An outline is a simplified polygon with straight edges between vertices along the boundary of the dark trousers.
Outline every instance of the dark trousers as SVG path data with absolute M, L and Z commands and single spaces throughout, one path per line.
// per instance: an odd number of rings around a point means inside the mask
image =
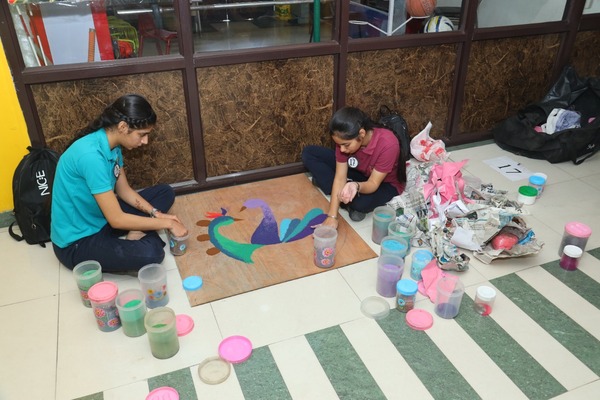
M 164 248 L 165 244 L 156 231 L 148 231 L 144 237 L 138 240 L 129 240 L 121 238 L 128 231 L 114 229 L 107 223 L 98 233 L 81 239 L 63 249 L 53 244 L 54 251 L 60 262 L 71 270 L 79 263 L 83 261 L 94 260 L 100 262 L 103 272 L 121 272 L 135 270 L 152 263 L 161 263 L 165 255 Z M 139 194 L 155 208 L 166 213 L 174 203 L 175 195 L 173 189 L 168 185 L 159 185 L 141 190 Z M 143 216 L 147 215 L 119 199 L 122 210 L 127 213 Z
M 326 147 L 310 145 L 304 148 L 302 152 L 302 161 L 305 167 L 312 175 L 316 181 L 319 188 L 327 195 L 331 195 L 331 190 L 335 175 L 336 163 L 334 150 Z M 377 207 L 385 204 L 395 196 L 399 194 L 395 187 L 389 183 L 383 182 L 375 192 L 368 194 L 361 194 L 355 197 L 352 202 L 347 205 L 352 209 L 365 213 L 371 212 Z M 349 168 L 347 178 L 359 182 L 367 181 L 367 177 L 353 168 Z M 342 203 L 341 206 L 346 206 Z

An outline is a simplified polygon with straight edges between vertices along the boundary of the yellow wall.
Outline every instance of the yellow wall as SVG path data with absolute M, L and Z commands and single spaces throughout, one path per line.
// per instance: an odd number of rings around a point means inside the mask
M 2 43 L 0 41 L 0 94 L 0 120 L 2 123 L 0 126 L 0 158 L 1 162 L 0 175 L 0 212 L 12 211 L 13 207 L 12 192 L 12 179 L 14 171 L 16 167 L 22 158 L 27 152 L 26 148 L 30 143 L 22 110 L 18 102 L 14 85 Z

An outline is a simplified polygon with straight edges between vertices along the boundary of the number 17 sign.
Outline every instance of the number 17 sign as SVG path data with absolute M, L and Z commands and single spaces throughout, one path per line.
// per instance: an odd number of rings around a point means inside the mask
M 493 169 L 501 173 L 503 176 L 512 181 L 516 181 L 528 178 L 532 173 L 526 168 L 518 162 L 508 157 L 503 156 L 495 158 L 491 159 L 482 161 Z

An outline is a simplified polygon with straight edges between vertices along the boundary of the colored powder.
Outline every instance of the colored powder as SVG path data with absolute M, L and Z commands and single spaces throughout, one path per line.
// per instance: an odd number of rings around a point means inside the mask
M 449 319 L 450 318 L 454 318 L 458 313 L 458 309 L 455 305 L 448 303 L 440 303 L 442 304 L 438 304 L 435 310 L 436 312 L 440 317 Z
M 137 299 L 135 299 L 128 302 L 123 306 L 126 308 L 132 308 L 138 306 L 141 302 L 141 300 Z
M 97 270 L 89 270 L 87 271 L 86 271 L 81 275 L 87 277 L 93 275 L 97 273 Z
M 386 213 L 376 213 L 377 217 L 384 219 L 391 219 L 392 217 L 392 216 Z
M 387 240 L 382 244 L 385 249 L 392 251 L 397 251 L 402 250 L 406 248 L 403 244 L 397 241 L 393 240 Z
M 167 326 L 166 324 L 157 324 L 153 325 L 153 328 L 161 328 Z

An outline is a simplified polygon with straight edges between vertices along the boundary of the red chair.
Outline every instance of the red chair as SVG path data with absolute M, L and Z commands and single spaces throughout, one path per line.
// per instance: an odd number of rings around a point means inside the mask
M 139 15 L 138 22 L 139 44 L 139 56 L 142 56 L 144 40 L 146 38 L 151 38 L 155 40 L 157 51 L 160 56 L 162 53 L 161 41 L 166 43 L 166 54 L 170 54 L 171 40 L 177 40 L 177 32 L 157 28 L 154 21 L 153 15 L 149 13 L 144 13 Z

